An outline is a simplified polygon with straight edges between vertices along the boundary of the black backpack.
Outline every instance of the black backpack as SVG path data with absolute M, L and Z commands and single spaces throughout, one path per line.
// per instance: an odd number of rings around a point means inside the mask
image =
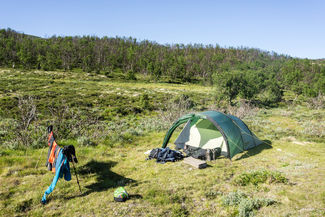
M 203 149 L 199 147 L 187 146 L 189 145 L 187 145 L 184 151 L 185 152 L 187 156 L 191 156 L 198 159 L 210 161 L 211 160 L 215 160 L 220 156 L 221 152 L 221 148 L 218 147 L 213 149 Z

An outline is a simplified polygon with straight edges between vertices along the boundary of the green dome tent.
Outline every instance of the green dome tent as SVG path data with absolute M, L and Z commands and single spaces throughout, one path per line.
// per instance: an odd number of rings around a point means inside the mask
M 207 111 L 196 114 L 187 114 L 175 121 L 166 134 L 163 143 L 162 148 L 166 147 L 175 129 L 180 125 L 186 123 L 184 128 L 176 140 L 175 143 L 178 148 L 184 148 L 185 145 L 207 149 L 221 148 L 221 154 L 231 159 L 235 155 L 241 152 L 257 146 L 263 143 L 250 131 L 245 123 L 237 117 L 219 112 L 215 111 Z

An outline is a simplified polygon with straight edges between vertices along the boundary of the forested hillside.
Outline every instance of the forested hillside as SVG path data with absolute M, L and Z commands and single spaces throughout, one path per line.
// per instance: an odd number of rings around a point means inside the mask
M 225 216 L 325 216 L 325 127 L 325 60 L 300 59 L 248 48 L 222 48 L 218 46 L 192 45 L 163 45 L 148 41 L 140 41 L 130 38 L 99 38 L 94 36 L 41 38 L 8 30 L 0 30 L 0 216 Z M 208 110 L 216 110 L 239 117 L 264 144 L 238 154 L 232 160 L 222 157 L 208 162 L 208 168 L 198 170 L 180 161 L 161 165 L 154 160 L 146 160 L 145 152 L 161 146 L 166 132 L 178 118 L 186 114 L 202 112 Z M 47 128 L 53 124 L 57 144 L 61 147 L 69 145 L 75 146 L 79 163 L 72 167 L 78 173 L 81 195 L 74 173 L 70 183 L 61 179 L 45 205 L 39 204 L 42 196 L 53 178 L 53 174 L 46 170 L 45 163 L 47 159 L 48 147 Z M 118 203 L 113 200 L 114 190 L 123 185 L 131 197 L 124 203 Z M 181 127 L 175 130 L 168 147 L 175 149 L 173 143 L 179 134 Z
M 10 29 L 1 29 L 0 34 L 0 67 L 27 69 L 38 69 L 47 71 L 58 70 L 81 70 L 85 72 L 103 74 L 109 77 L 118 76 L 123 79 L 135 80 L 140 77 L 155 81 L 180 82 L 200 82 L 221 87 L 219 97 L 228 99 L 230 102 L 237 97 L 250 100 L 254 99 L 266 104 L 281 101 L 284 90 L 290 90 L 299 95 L 314 97 L 325 93 L 325 63 L 321 60 L 300 59 L 250 48 L 223 48 L 217 45 L 204 45 L 200 44 L 188 45 L 179 44 L 169 45 L 163 45 L 149 41 L 138 41 L 133 38 L 110 37 L 82 36 L 66 37 L 54 36 L 50 38 L 43 38 L 22 34 Z

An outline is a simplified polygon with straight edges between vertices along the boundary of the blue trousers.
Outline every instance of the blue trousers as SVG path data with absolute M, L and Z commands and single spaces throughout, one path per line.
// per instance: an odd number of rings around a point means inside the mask
M 50 186 L 48 187 L 43 196 L 41 201 L 44 205 L 46 202 L 46 196 L 50 194 L 54 189 L 58 181 L 58 179 L 63 177 L 64 174 L 64 178 L 66 181 L 70 181 L 71 180 L 71 176 L 69 163 L 66 157 L 62 152 L 62 150 L 60 150 L 60 151 L 57 158 L 55 168 L 55 175 L 53 180 Z

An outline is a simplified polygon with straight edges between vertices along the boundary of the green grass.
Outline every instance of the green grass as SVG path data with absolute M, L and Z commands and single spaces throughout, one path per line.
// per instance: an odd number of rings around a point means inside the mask
M 144 152 L 153 148 L 160 147 L 166 130 L 171 121 L 164 121 L 163 125 L 154 121 L 163 119 L 158 106 L 172 95 L 181 97 L 184 93 L 197 103 L 191 109 L 197 111 L 212 106 L 214 102 L 212 88 L 193 85 L 160 84 L 139 82 L 130 83 L 113 80 L 94 75 L 54 72 L 19 72 L 1 71 L 0 88 L 1 117 L 15 122 L 15 97 L 22 95 L 31 95 L 36 97 L 40 113 L 39 122 L 44 125 L 55 117 L 46 114 L 48 102 L 60 103 L 62 99 L 69 99 L 72 109 L 76 104 L 84 111 L 93 113 L 102 117 L 101 122 L 97 123 L 96 128 L 88 129 L 106 139 L 97 139 L 91 133 L 78 137 L 59 139 L 60 144 L 76 144 L 78 161 L 77 168 L 83 194 L 80 195 L 74 174 L 70 183 L 60 179 L 52 194 L 48 196 L 49 203 L 44 206 L 40 204 L 40 199 L 53 178 L 53 173 L 46 171 L 45 164 L 47 152 L 45 141 L 40 142 L 41 149 L 24 148 L 15 150 L 2 147 L 0 151 L 0 216 L 166 216 L 233 216 L 251 214 L 259 216 L 325 216 L 325 141 L 324 134 L 325 110 L 310 110 L 304 106 L 261 109 L 244 119 L 247 124 L 258 137 L 268 143 L 237 155 L 231 160 L 223 158 L 209 162 L 207 169 L 197 170 L 181 162 L 158 164 L 153 160 L 146 161 Z M 124 186 L 132 197 L 124 203 L 113 202 L 113 192 L 117 186 Z M 232 205 L 224 205 L 224 199 L 235 192 L 242 192 L 245 196 Z M 134 107 L 142 108 L 141 113 L 121 112 L 118 108 L 127 108 L 134 101 Z M 140 96 L 144 93 L 148 93 L 150 108 L 143 108 L 140 102 Z M 6 134 L 0 132 L 0 139 L 7 139 Z M 8 123 L 2 118 L 0 125 L 4 126 Z M 88 145 L 87 138 L 97 143 Z M 235 184 L 238 179 L 246 184 Z M 53 82 L 49 82 L 49 78 L 54 77 Z M 3 132 L 9 128 L 0 128 Z

